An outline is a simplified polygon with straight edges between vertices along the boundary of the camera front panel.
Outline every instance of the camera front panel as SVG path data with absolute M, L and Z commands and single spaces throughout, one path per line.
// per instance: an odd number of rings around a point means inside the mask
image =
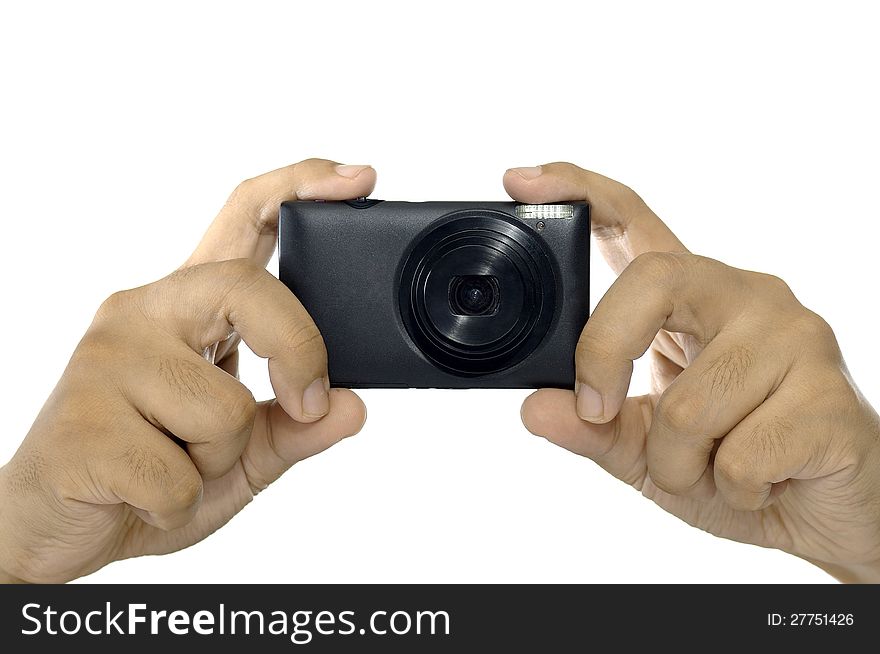
M 279 247 L 281 279 L 298 297 L 317 324 L 327 346 L 331 384 L 348 387 L 527 388 L 549 386 L 572 388 L 574 380 L 574 346 L 588 314 L 588 269 L 589 221 L 587 205 L 572 202 L 573 213 L 558 221 L 544 214 L 524 216 L 513 202 L 295 202 L 282 204 Z

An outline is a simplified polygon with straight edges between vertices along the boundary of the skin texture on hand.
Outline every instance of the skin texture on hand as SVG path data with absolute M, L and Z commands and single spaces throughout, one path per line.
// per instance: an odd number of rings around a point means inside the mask
M 784 282 L 772 276 L 735 269 L 716 261 L 692 255 L 632 190 L 612 180 L 563 162 L 533 168 L 511 169 L 504 176 L 505 187 L 514 199 L 529 203 L 586 200 L 592 205 L 593 232 L 603 255 L 619 277 L 597 306 L 578 342 L 576 393 L 545 388 L 528 397 L 522 408 L 523 423 L 532 432 L 591 460 L 689 524 L 718 536 L 783 550 L 809 560 L 844 581 L 880 581 L 880 419 L 850 378 L 833 333 L 825 321 L 801 305 Z M 634 361 L 649 350 L 653 367 L 653 392 L 643 397 L 626 397 Z
M 315 158 L 244 182 L 236 189 L 189 260 L 180 270 L 153 284 L 115 294 L 103 304 L 19 450 L 0 474 L 0 581 L 63 582 L 92 572 L 114 560 L 175 551 L 200 541 L 227 522 L 290 466 L 359 431 L 365 420 L 365 406 L 352 391 L 328 388 L 326 351 L 317 327 L 291 292 L 263 269 L 275 245 L 279 203 L 295 199 L 349 199 L 369 194 L 375 183 L 375 171 L 368 166 L 344 166 Z M 237 344 L 241 338 L 268 363 L 276 399 L 258 403 L 237 378 Z
M 376 181 L 373 169 L 311 159 L 243 183 L 233 194 L 183 268 L 154 284 L 116 294 L 105 302 L 18 452 L 0 471 L 0 581 L 65 581 L 93 571 L 119 558 L 174 551 L 198 542 L 225 523 L 291 465 L 360 430 L 366 411 L 354 392 L 328 389 L 325 347 L 314 324 L 294 296 L 262 269 L 275 247 L 279 203 L 291 199 L 342 199 L 368 195 Z M 810 560 L 844 581 L 880 581 L 880 420 L 852 383 L 829 325 L 803 307 L 781 280 L 692 255 L 633 191 L 614 181 L 565 163 L 508 171 L 503 181 L 512 198 L 529 203 L 586 199 L 592 205 L 593 229 L 601 252 L 620 277 L 600 303 L 583 332 L 577 351 L 578 392 L 544 389 L 530 396 L 522 408 L 523 423 L 533 432 L 590 459 L 684 521 L 719 536 L 784 550 Z M 267 358 L 276 399 L 258 404 L 237 379 L 237 345 L 242 337 L 257 354 Z M 652 356 L 654 391 L 647 396 L 626 398 L 633 361 L 648 350 Z

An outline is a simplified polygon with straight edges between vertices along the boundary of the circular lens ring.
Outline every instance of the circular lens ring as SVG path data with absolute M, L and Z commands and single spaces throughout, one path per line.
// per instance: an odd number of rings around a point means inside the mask
M 418 323 L 423 335 L 429 338 L 440 349 L 444 349 L 453 353 L 457 356 L 477 360 L 496 358 L 507 354 L 525 338 L 538 317 L 540 310 L 523 311 L 518 321 L 504 334 L 494 341 L 477 347 L 468 346 L 456 341 L 440 330 L 436 329 L 427 311 L 424 292 L 425 276 L 429 274 L 431 265 L 444 253 L 439 243 L 433 252 L 437 252 L 439 256 L 430 258 L 426 256 L 421 261 L 413 289 L 412 302 L 416 309 Z M 539 272 L 531 267 L 532 261 L 516 248 L 504 250 L 503 244 L 495 243 L 491 244 L 485 243 L 485 247 L 497 248 L 499 255 L 518 262 L 520 270 L 527 269 L 532 278 Z M 542 299 L 531 284 L 526 284 L 525 290 L 524 305 L 535 307 Z
M 420 260 L 412 287 L 411 303 L 416 310 L 416 317 L 423 334 L 434 342 L 439 348 L 450 350 L 461 356 L 479 359 L 492 357 L 498 348 L 492 347 L 495 342 L 503 341 L 499 347 L 509 349 L 510 341 L 527 326 L 522 323 L 533 317 L 534 311 L 525 312 L 517 322 L 495 340 L 476 347 L 466 345 L 455 340 L 441 330 L 436 328 L 430 316 L 426 305 L 425 292 L 427 277 L 430 273 L 433 265 L 449 251 L 460 245 L 460 241 L 467 240 L 469 244 L 474 245 L 474 234 L 457 235 L 436 245 L 430 253 L 436 256 L 425 256 Z M 486 242 L 485 236 L 479 244 L 498 253 L 498 257 L 504 257 L 519 263 L 518 269 L 528 269 L 531 276 L 537 272 L 529 267 L 530 258 L 498 241 Z M 532 306 L 536 305 L 540 296 L 536 299 L 533 285 L 525 284 L 524 304 Z M 516 330 L 513 337 L 509 335 Z
M 425 357 L 438 367 L 456 376 L 477 376 L 501 372 L 519 363 L 538 347 L 549 329 L 556 309 L 556 283 L 555 264 L 542 239 L 504 213 L 490 210 L 462 210 L 448 214 L 434 222 L 415 239 L 409 253 L 401 267 L 399 277 L 399 307 L 404 325 L 410 337 Z M 523 286 L 522 309 L 509 329 L 489 342 L 473 345 L 460 342 L 435 326 L 428 312 L 426 294 L 427 280 L 435 266 L 458 247 L 477 246 L 485 249 L 495 261 L 502 259 L 518 273 Z M 493 320 L 487 316 L 455 316 L 467 326 L 469 320 Z

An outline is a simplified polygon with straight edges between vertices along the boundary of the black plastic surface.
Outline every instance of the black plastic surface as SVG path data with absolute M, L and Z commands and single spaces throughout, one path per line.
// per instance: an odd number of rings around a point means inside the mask
M 528 388 L 545 387 L 573 388 L 574 378 L 574 348 L 589 311 L 589 207 L 583 203 L 566 203 L 576 207 L 572 219 L 542 219 L 544 228 L 536 230 L 537 219 L 521 220 L 515 217 L 515 202 L 369 202 L 290 202 L 282 204 L 279 225 L 280 278 L 298 297 L 318 325 L 327 346 L 331 385 L 350 387 Z M 468 347 L 489 347 L 473 334 L 491 333 L 490 321 L 498 319 L 505 306 L 505 288 L 510 289 L 510 300 L 521 291 L 530 303 L 528 288 L 542 287 L 545 303 L 549 297 L 551 311 L 541 313 L 545 329 L 523 358 L 498 371 L 483 375 L 479 370 L 454 370 L 459 366 L 437 361 L 436 353 L 425 352 L 425 345 L 404 322 L 412 319 L 413 307 L 401 306 L 411 296 L 407 265 L 411 254 L 437 228 L 465 214 L 485 215 L 509 227 L 489 227 L 496 233 L 507 230 L 516 235 L 516 248 L 530 252 L 522 266 L 539 268 L 521 290 L 501 286 L 502 300 L 491 316 L 455 316 L 454 307 L 446 306 L 450 322 L 481 321 L 488 327 L 451 333 L 453 348 L 468 353 Z M 445 294 L 456 276 L 488 274 L 484 264 L 453 260 L 434 295 Z M 444 322 L 443 309 L 438 303 L 428 321 Z M 509 279 L 510 269 L 504 264 L 491 276 Z M 526 256 L 514 248 L 512 257 Z M 488 259 L 498 258 L 497 252 L 488 252 Z M 442 328 L 434 338 L 445 338 Z M 477 246 L 474 259 L 481 259 Z

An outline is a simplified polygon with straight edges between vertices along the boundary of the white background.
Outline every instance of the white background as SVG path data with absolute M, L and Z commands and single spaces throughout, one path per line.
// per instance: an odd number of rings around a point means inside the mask
M 869 3 L 737 2 L 722 10 L 713 3 L 460 2 L 383 4 L 339 1 L 330 3 L 28 2 L 0 8 L 0 199 L 4 351 L 2 461 L 13 455 L 100 301 L 112 291 L 153 281 L 180 265 L 238 180 L 314 155 L 376 167 L 380 176 L 375 196 L 390 199 L 502 199 L 501 176 L 506 167 L 569 159 L 635 187 L 692 250 L 737 266 L 775 273 L 788 281 L 802 301 L 834 325 L 854 377 L 868 397 L 880 403 L 880 374 L 876 350 L 878 123 L 878 24 Z M 116 563 L 88 578 L 92 581 L 431 582 L 824 582 L 827 575 L 792 556 L 712 538 L 677 521 L 592 464 L 527 433 L 518 420 L 523 391 L 363 391 L 370 415 L 362 434 L 296 467 L 217 534 L 181 553 Z M 242 375 L 260 399 L 272 395 L 263 362 L 249 357 Z M 592 262 L 594 304 L 613 279 L 598 258 Z M 642 370 L 634 390 L 646 388 Z

